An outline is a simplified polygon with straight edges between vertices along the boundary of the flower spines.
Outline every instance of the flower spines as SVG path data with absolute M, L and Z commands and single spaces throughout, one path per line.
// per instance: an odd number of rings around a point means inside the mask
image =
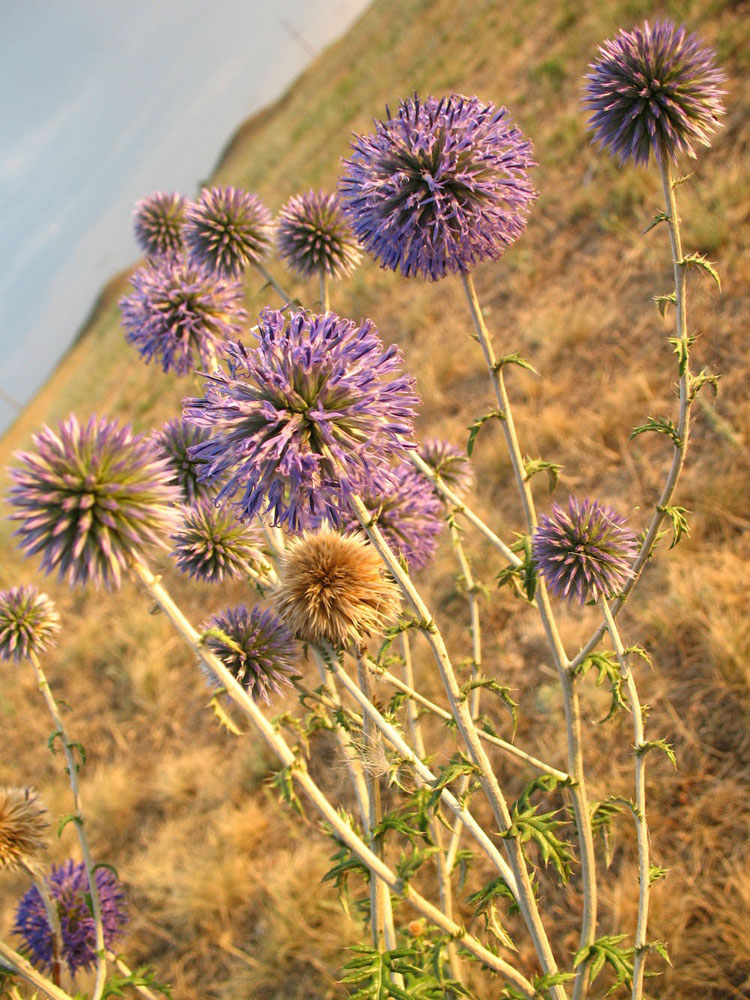
M 46 426 L 32 437 L 36 451 L 15 453 L 21 467 L 10 469 L 12 484 L 7 498 L 14 509 L 9 518 L 17 522 L 18 543 L 27 555 L 42 554 L 42 569 L 74 584 L 92 582 L 119 587 L 122 570 L 149 545 L 165 546 L 165 538 L 174 522 L 174 504 L 180 502 L 180 489 L 170 484 L 171 475 L 166 459 L 160 456 L 150 438 L 134 434 L 130 426 L 94 417 L 82 426 L 73 414 L 60 424 L 57 432 Z
M 258 325 L 259 347 L 250 349 L 233 342 L 224 348 L 230 374 L 219 372 L 208 379 L 205 398 L 185 400 L 184 418 L 213 431 L 212 438 L 190 450 L 193 457 L 205 462 L 205 475 L 223 483 L 217 501 L 233 501 L 242 517 L 249 518 L 266 511 L 293 533 L 315 526 L 327 519 L 337 526 L 354 492 L 381 492 L 394 482 L 389 463 L 414 445 L 412 420 L 418 400 L 413 390 L 414 381 L 409 375 L 396 375 L 402 360 L 395 346 L 384 349 L 369 320 L 359 325 L 330 313 L 322 316 L 300 311 L 288 315 L 264 309 Z
M 409 277 L 418 274 L 435 281 L 449 273 L 466 273 L 483 259 L 498 259 L 525 229 L 527 212 L 536 195 L 527 173 L 533 164 L 531 144 L 511 121 L 506 109 L 483 104 L 475 97 L 415 98 L 401 101 L 396 117 L 375 124 L 375 135 L 354 137 L 354 155 L 346 161 L 340 184 L 343 208 L 361 244 L 385 266 Z
M 183 235 L 191 260 L 228 277 L 239 278 L 248 265 L 259 262 L 271 251 L 273 232 L 270 212 L 257 196 L 233 187 L 215 187 L 203 190 L 198 201 L 187 205 Z
M 36 587 L 28 585 L 15 587 L 0 592 L 0 659 L 20 661 L 44 652 L 60 629 L 59 616 L 52 601 L 44 594 L 39 592 Z
M 709 136 L 719 126 L 724 110 L 719 87 L 726 75 L 715 65 L 715 55 L 711 49 L 702 46 L 698 38 L 666 18 L 650 26 L 648 22 L 630 32 L 623 31 L 600 47 L 597 58 L 586 77 L 585 104 L 592 114 L 588 124 L 596 140 L 621 162 L 631 160 L 637 164 L 647 164 L 652 153 L 658 161 L 676 160 L 683 153 L 695 158 L 695 143 L 710 146 Z
M 119 301 L 127 341 L 134 345 L 147 363 L 155 359 L 165 372 L 172 371 L 179 375 L 189 374 L 197 368 L 212 369 L 216 366 L 216 355 L 225 340 L 240 335 L 248 317 L 242 302 L 242 287 L 238 282 L 226 279 L 202 266 L 187 261 L 184 256 L 174 254 L 149 261 L 130 276 L 134 291 Z
M 211 500 L 203 499 L 190 506 L 182 507 L 179 529 L 171 536 L 174 543 L 173 554 L 180 571 L 208 583 L 219 583 L 225 578 L 242 579 L 253 572 L 262 573 L 265 562 L 261 549 L 261 539 L 259 530 L 255 525 L 237 519 L 231 509 L 217 507 Z
M 343 278 L 350 274 L 361 260 L 361 255 L 352 231 L 341 213 L 337 195 L 312 191 L 294 196 L 282 207 L 276 222 L 276 237 L 279 254 L 291 269 L 304 278 L 322 274 L 335 279 Z
M 133 214 L 133 221 L 135 238 L 141 249 L 150 256 L 160 256 L 178 252 L 182 246 L 182 237 L 181 232 L 185 214 L 186 200 L 181 194 L 158 191 L 137 202 Z

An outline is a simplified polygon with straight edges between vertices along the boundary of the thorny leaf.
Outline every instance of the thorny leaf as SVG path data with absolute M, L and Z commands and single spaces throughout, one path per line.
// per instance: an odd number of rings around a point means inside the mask
M 467 453 L 468 457 L 472 456 L 473 451 L 477 436 L 482 426 L 490 420 L 495 418 L 503 420 L 505 416 L 498 410 L 493 410 L 473 421 L 469 428 L 470 432 L 467 445 Z
M 710 262 L 705 256 L 696 252 L 685 255 L 680 263 L 684 266 L 691 266 L 696 267 L 702 270 L 712 278 L 717 284 L 720 291 L 721 289 L 721 281 L 718 273 L 712 262 Z
M 494 364 L 494 371 L 499 371 L 505 366 L 509 364 L 514 364 L 523 368 L 531 372 L 536 375 L 539 375 L 538 371 L 525 359 L 519 353 L 514 353 L 500 357 Z
M 592 653 L 579 664 L 576 672 L 584 678 L 591 667 L 596 668 L 598 673 L 595 685 L 600 686 L 606 681 L 609 683 L 612 695 L 612 700 L 607 715 L 599 721 L 603 723 L 612 718 L 619 709 L 629 707 L 622 693 L 623 681 L 615 654 L 610 651 Z
M 658 295 L 653 296 L 653 300 L 657 306 L 661 317 L 665 317 L 668 306 L 676 304 L 676 294 L 674 292 L 666 294 Z
M 479 689 L 488 690 L 497 695 L 506 709 L 508 710 L 512 718 L 513 724 L 513 734 L 515 735 L 517 724 L 517 704 L 510 695 L 510 688 L 501 685 L 491 677 L 481 676 L 479 677 L 470 679 L 460 686 L 461 700 L 465 702 L 472 690 Z
M 544 461 L 540 458 L 534 459 L 527 457 L 523 460 L 524 470 L 524 480 L 528 481 L 536 474 L 543 471 L 547 473 L 548 477 L 549 493 L 552 494 L 558 482 L 559 474 L 562 470 L 563 466 L 557 463 Z
M 668 435 L 673 441 L 676 447 L 681 447 L 681 439 L 673 422 L 664 417 L 653 418 L 649 417 L 646 423 L 633 429 L 629 437 L 632 439 L 643 433 L 651 431 Z
M 632 958 L 633 954 L 633 949 L 629 947 L 620 947 L 620 942 L 624 940 L 625 935 L 607 935 L 598 939 L 591 944 L 580 949 L 575 954 L 573 965 L 575 969 L 584 962 L 591 962 L 589 970 L 589 984 L 593 983 L 598 976 L 605 964 L 610 965 L 614 972 L 616 979 L 615 983 L 605 995 L 610 995 L 621 985 L 628 985 L 632 982 L 633 970 Z
M 661 505 L 657 505 L 657 510 L 667 516 L 670 520 L 673 534 L 673 538 L 670 547 L 672 550 L 684 536 L 689 538 L 690 532 L 686 515 L 691 512 L 682 506 Z
M 645 741 L 635 748 L 635 753 L 637 757 L 643 756 L 653 749 L 659 749 L 665 753 L 673 765 L 676 771 L 677 767 L 675 751 L 673 746 L 663 739 L 656 739 L 658 740 Z

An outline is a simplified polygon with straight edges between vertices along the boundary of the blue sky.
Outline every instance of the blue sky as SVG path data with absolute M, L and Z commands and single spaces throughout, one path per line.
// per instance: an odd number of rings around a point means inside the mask
M 140 256 L 130 231 L 133 202 L 156 189 L 180 190 L 189 196 L 210 172 L 229 135 L 243 119 L 271 101 L 303 70 L 311 56 L 341 34 L 368 5 L 366 0 L 67 0 L 0 0 L 0 90 L 3 108 L 0 127 L 0 432 L 17 412 L 4 395 L 23 403 L 33 395 L 70 345 L 105 280 Z

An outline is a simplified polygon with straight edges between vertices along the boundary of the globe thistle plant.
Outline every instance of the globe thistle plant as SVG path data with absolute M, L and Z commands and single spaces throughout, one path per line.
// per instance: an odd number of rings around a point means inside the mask
M 181 489 L 183 502 L 190 505 L 213 496 L 217 490 L 211 484 L 200 479 L 203 465 L 190 456 L 190 448 L 206 440 L 209 435 L 207 430 L 178 419 L 165 423 L 162 428 L 154 433 L 154 441 L 158 449 L 167 460 L 171 475 L 169 482 L 176 485 Z
M 710 146 L 710 136 L 716 129 L 724 112 L 719 86 L 726 76 L 716 67 L 714 51 L 701 45 L 698 38 L 670 20 L 661 20 L 650 26 L 648 22 L 630 32 L 624 31 L 602 45 L 586 79 L 585 103 L 592 114 L 589 124 L 595 139 L 622 162 L 630 160 L 637 164 L 647 164 L 652 153 L 658 162 L 666 163 L 684 153 L 695 158 L 695 143 Z
M 309 278 L 321 274 L 334 279 L 348 276 L 360 262 L 361 255 L 352 231 L 341 213 L 337 195 L 311 191 L 305 194 L 294 196 L 282 208 L 277 219 L 276 234 L 279 255 L 295 273 L 304 278 Z
M 429 439 L 419 446 L 419 455 L 423 460 L 440 478 L 446 486 L 459 495 L 466 493 L 470 490 L 473 477 L 470 460 L 465 453 L 455 446 L 448 442 L 440 439 Z
M 260 530 L 254 525 L 237 519 L 231 509 L 217 507 L 211 500 L 204 499 L 183 508 L 178 530 L 171 536 L 174 543 L 173 555 L 181 572 L 208 583 L 219 583 L 225 578 L 241 579 L 248 576 L 262 574 L 265 562 L 261 550 Z
M 52 601 L 34 587 L 29 585 L 16 587 L 0 592 L 0 659 L 9 660 L 25 660 L 46 650 L 47 646 L 54 641 L 55 634 L 60 631 L 59 616 Z
M 44 863 L 44 854 L 47 850 L 46 831 L 49 825 L 46 818 L 46 811 L 34 791 L 28 788 L 0 787 L 0 871 L 22 868 L 36 875 Z
M 552 516 L 542 516 L 532 538 L 532 553 L 538 569 L 550 590 L 556 595 L 581 604 L 606 598 L 618 593 L 633 574 L 632 562 L 638 551 L 637 539 L 625 526 L 624 518 L 610 508 L 585 499 L 582 504 L 571 496 L 567 510 L 554 503 Z
M 384 349 L 371 322 L 355 323 L 331 313 L 316 315 L 300 310 L 288 315 L 265 309 L 259 318 L 259 346 L 251 350 L 234 341 L 224 347 L 230 373 L 218 372 L 208 379 L 205 398 L 184 400 L 184 418 L 214 432 L 208 441 L 191 448 L 191 457 L 206 463 L 204 476 L 224 482 L 217 496 L 219 502 L 239 496 L 234 504 L 245 519 L 268 510 L 275 521 L 295 533 L 327 519 L 336 526 L 353 493 L 383 493 L 394 483 L 389 461 L 414 446 L 412 418 L 418 402 L 410 375 L 396 375 L 402 360 L 396 347 Z
M 370 636 L 381 633 L 388 623 L 396 618 L 400 604 L 400 593 L 396 584 L 384 576 L 382 563 L 374 548 L 361 535 L 345 535 L 326 529 L 316 533 L 307 533 L 291 542 L 285 554 L 280 568 L 276 602 L 280 614 L 294 634 L 303 641 L 315 643 L 326 641 L 338 648 L 350 646 L 363 647 Z
M 189 374 L 197 368 L 212 369 L 216 366 L 216 353 L 223 341 L 240 334 L 248 316 L 242 304 L 242 289 L 239 283 L 221 277 L 201 266 L 187 261 L 182 255 L 171 255 L 149 261 L 132 275 L 133 292 L 119 300 L 127 340 L 134 345 L 147 363 L 154 360 L 160 363 L 164 372 L 172 371 L 179 375 Z
M 525 229 L 527 212 L 536 195 L 527 173 L 533 164 L 531 144 L 511 121 L 506 109 L 455 94 L 444 98 L 408 99 L 401 102 L 396 117 L 376 122 L 373 136 L 355 136 L 352 158 L 344 161 L 345 170 L 340 182 L 343 209 L 362 245 L 385 267 L 436 281 L 450 273 L 466 273 L 482 260 L 497 260 Z
M 177 193 L 168 193 L 159 191 L 137 202 L 133 214 L 133 221 L 135 237 L 140 248 L 150 256 L 161 256 L 178 252 L 182 247 L 182 238 L 181 231 L 184 220 L 186 201 L 184 197 Z
M 61 866 L 53 865 L 49 875 L 44 880 L 59 917 L 62 941 L 62 956 L 72 974 L 91 967 L 96 962 L 94 917 L 91 910 L 89 881 L 84 864 L 70 860 Z M 30 959 L 37 968 L 50 970 L 52 966 L 52 933 L 43 899 L 37 887 L 33 885 L 22 898 L 18 906 L 13 932 L 22 938 Z M 113 872 L 106 868 L 98 868 L 94 875 L 100 901 L 105 947 L 111 948 L 122 931 L 126 920 L 123 889 Z
M 218 656 L 239 683 L 258 701 L 269 702 L 271 695 L 280 693 L 290 682 L 290 676 L 295 673 L 292 662 L 297 652 L 297 647 L 291 632 L 280 618 L 272 612 L 255 606 L 249 611 L 245 605 L 216 614 L 203 624 L 203 629 L 209 633 L 206 639 L 206 647 Z M 210 630 L 219 630 L 212 634 Z
M 198 201 L 188 205 L 183 235 L 191 260 L 227 277 L 239 278 L 248 265 L 260 262 L 272 249 L 272 231 L 271 214 L 256 195 L 231 187 L 214 187 L 203 191 Z
M 407 461 L 396 466 L 393 471 L 395 485 L 384 494 L 364 494 L 362 498 L 392 551 L 404 559 L 411 571 L 419 570 L 429 563 L 434 555 L 438 542 L 438 537 L 444 525 L 442 503 L 434 491 L 431 483 Z M 356 531 L 359 526 L 357 518 L 351 512 L 342 519 L 342 528 L 347 531 Z
M 15 453 L 22 465 L 9 471 L 12 481 L 8 499 L 14 509 L 9 517 L 19 524 L 15 533 L 26 555 L 42 554 L 42 569 L 74 584 L 92 581 L 98 585 L 119 586 L 123 569 L 150 544 L 166 547 L 164 539 L 174 524 L 174 505 L 180 501 L 180 489 L 172 484 L 167 460 L 159 455 L 152 440 L 115 421 L 93 417 L 82 426 L 73 414 L 60 424 L 57 432 L 46 426 L 32 438 L 36 451 Z

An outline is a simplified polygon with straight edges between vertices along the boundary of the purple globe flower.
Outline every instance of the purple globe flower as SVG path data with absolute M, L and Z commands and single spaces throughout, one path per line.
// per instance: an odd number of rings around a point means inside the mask
M 171 473 L 170 483 L 180 486 L 183 502 L 190 505 L 200 500 L 212 497 L 217 489 L 209 482 L 205 482 L 200 478 L 203 467 L 202 463 L 196 461 L 190 456 L 189 449 L 210 437 L 207 430 L 178 419 L 165 423 L 160 430 L 154 432 L 153 439 L 158 449 L 166 459 Z
M 55 634 L 60 631 L 59 616 L 51 600 L 33 586 L 19 586 L 0 592 L 0 659 L 21 661 L 45 651 L 49 643 L 53 643 Z
M 70 860 L 61 866 L 53 865 L 45 882 L 58 911 L 62 938 L 62 956 L 72 974 L 91 967 L 96 962 L 94 918 L 91 909 L 89 881 L 84 864 Z M 16 921 L 12 932 L 22 937 L 31 962 L 38 968 L 52 970 L 52 933 L 44 903 L 37 887 L 33 885 L 21 899 L 16 912 Z M 124 906 L 124 890 L 112 870 L 98 867 L 94 875 L 101 905 L 104 943 L 107 948 L 111 948 L 121 933 L 127 918 Z
M 445 98 L 408 99 L 401 102 L 396 118 L 375 122 L 376 134 L 365 137 L 355 135 L 353 158 L 344 161 L 345 171 L 340 182 L 343 208 L 361 244 L 387 268 L 436 280 L 450 273 L 466 273 L 483 259 L 497 260 L 525 229 L 527 212 L 536 195 L 527 174 L 533 164 L 531 144 L 511 121 L 506 109 L 455 94 Z
M 647 164 L 651 153 L 660 162 L 675 160 L 683 152 L 695 158 L 694 143 L 710 146 L 709 137 L 720 123 L 719 118 L 724 112 L 719 85 L 726 77 L 715 65 L 715 52 L 700 45 L 698 38 L 670 20 L 662 20 L 651 27 L 648 22 L 630 32 L 623 31 L 602 45 L 586 79 L 585 105 L 593 113 L 588 122 L 596 140 L 622 162 L 630 160 L 637 164 Z
M 259 317 L 259 346 L 251 350 L 236 342 L 225 347 L 230 373 L 219 372 L 208 377 L 205 399 L 185 399 L 183 417 L 214 432 L 209 440 L 190 449 L 192 458 L 206 463 L 205 477 L 221 480 L 218 503 L 241 494 L 234 504 L 245 519 L 266 511 L 295 534 L 326 519 L 337 526 L 353 493 L 385 493 L 395 482 L 389 463 L 414 445 L 412 420 L 418 400 L 411 375 L 396 375 L 402 360 L 396 347 L 384 349 L 370 320 L 357 325 L 332 313 L 317 315 L 300 310 L 288 315 L 267 308 Z
M 173 505 L 180 501 L 180 489 L 170 484 L 171 474 L 166 459 L 160 457 L 152 441 L 113 421 L 93 417 L 83 427 L 73 414 L 60 424 L 57 432 L 46 426 L 32 437 L 36 451 L 15 453 L 22 466 L 9 471 L 13 482 L 8 495 L 13 509 L 10 518 L 18 523 L 18 543 L 27 555 L 42 554 L 42 569 L 48 573 L 55 571 L 72 584 L 94 581 L 96 585 L 120 586 L 121 571 L 127 567 L 131 558 L 153 543 L 167 548 L 164 539 L 174 524 Z
M 142 250 L 150 256 L 161 256 L 179 251 L 182 247 L 181 231 L 184 220 L 186 201 L 184 197 L 177 193 L 168 193 L 159 191 L 137 202 L 133 214 L 133 222 L 136 241 Z
M 240 283 L 224 279 L 203 267 L 188 262 L 181 255 L 170 255 L 149 261 L 130 276 L 134 291 L 119 301 L 127 340 L 134 345 L 147 363 L 154 359 L 160 363 L 164 372 L 173 371 L 179 375 L 188 374 L 198 368 L 211 369 L 215 366 L 217 352 L 224 340 L 240 335 L 248 316 L 242 304 L 242 289 Z
M 393 470 L 395 485 L 382 494 L 365 493 L 362 499 L 375 518 L 378 527 L 393 551 L 404 559 L 412 572 L 426 566 L 434 555 L 438 542 L 438 537 L 444 525 L 442 503 L 434 491 L 431 483 L 407 461 L 399 464 Z M 361 527 L 354 514 L 348 513 L 342 519 L 342 531 L 357 531 Z
M 420 445 L 419 452 L 421 458 L 440 478 L 446 486 L 459 495 L 468 492 L 471 487 L 473 476 L 470 461 L 467 455 L 458 448 L 450 443 L 440 439 L 430 439 Z
M 253 572 L 262 573 L 265 562 L 261 549 L 262 543 L 259 529 L 253 524 L 238 520 L 230 509 L 216 507 L 210 500 L 200 500 L 195 505 L 182 507 L 182 518 L 178 530 L 171 536 L 174 543 L 173 555 L 181 572 L 208 583 L 221 582 L 225 577 L 237 579 L 245 578 Z
M 270 252 L 272 245 L 272 226 L 270 213 L 257 196 L 232 187 L 203 189 L 199 201 L 188 205 L 183 237 L 192 260 L 225 276 L 239 278 L 249 264 L 257 263 Z
M 278 616 L 269 610 L 262 610 L 255 605 L 250 612 L 244 605 L 215 615 L 202 625 L 204 630 L 212 628 L 221 630 L 229 641 L 216 635 L 206 638 L 206 647 L 216 654 L 240 684 L 258 701 L 269 702 L 271 694 L 280 693 L 290 682 L 289 677 L 296 673 L 291 663 L 297 652 L 297 646 L 291 632 Z M 212 673 L 208 680 L 213 684 L 217 683 Z
M 637 539 L 625 526 L 624 518 L 608 507 L 586 500 L 581 503 L 571 496 L 567 511 L 554 503 L 552 516 L 542 516 L 532 538 L 532 552 L 539 571 L 550 590 L 558 596 L 582 604 L 618 593 L 633 575 L 632 562 L 638 551 Z
M 294 196 L 282 208 L 277 219 L 276 232 L 279 255 L 296 273 L 305 278 L 322 274 L 335 279 L 348 276 L 360 262 L 361 255 L 351 229 L 341 214 L 337 195 L 311 191 L 305 194 Z

